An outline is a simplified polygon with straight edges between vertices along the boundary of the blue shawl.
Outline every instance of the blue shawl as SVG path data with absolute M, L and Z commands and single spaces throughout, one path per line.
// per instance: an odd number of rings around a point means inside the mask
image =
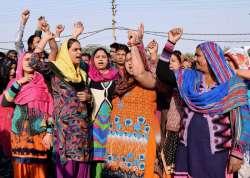
M 209 91 L 205 92 L 200 91 L 202 79 L 202 73 L 196 70 L 189 70 L 191 69 L 177 71 L 176 74 L 178 88 L 181 96 L 187 105 L 190 109 L 196 112 L 214 114 L 224 114 L 230 112 L 231 120 L 235 120 L 235 129 L 236 142 L 244 144 L 250 144 L 250 112 L 248 104 L 247 89 L 246 84 L 238 77 L 236 75 L 226 62 L 222 49 L 216 43 L 212 42 L 207 42 L 200 44 L 197 48 L 201 49 L 211 69 L 217 80 L 217 84 L 214 88 Z

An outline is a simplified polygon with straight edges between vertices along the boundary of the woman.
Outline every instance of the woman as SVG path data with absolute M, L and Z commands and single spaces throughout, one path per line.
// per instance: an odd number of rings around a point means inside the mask
M 12 107 L 6 107 L 0 106 L 0 153 L 2 158 L 0 161 L 0 167 L 3 169 L 0 169 L 0 176 L 7 177 L 11 177 L 12 173 L 13 175 L 11 164 L 11 140 L 10 135 L 11 137 L 11 121 L 12 115 L 10 114 L 14 112 Z M 1 87 L 1 93 L 5 90 L 9 81 L 15 78 L 16 68 L 17 63 L 13 60 L 8 59 L 3 61 L 0 67 L 1 75 L 1 81 L 0 79 Z M 3 95 L 1 95 L 0 97 L 1 99 Z
M 2 93 L 6 88 L 8 84 L 11 79 L 15 78 L 16 69 L 17 65 L 17 61 L 9 59 L 10 58 L 6 58 L 1 64 L 0 68 L 1 76 L 1 80 L 0 78 L 1 84 L 0 93 Z
M 169 176 L 173 175 L 175 168 L 175 164 L 176 152 L 179 139 L 178 136 L 179 136 L 180 122 L 180 121 L 183 116 L 183 103 L 178 92 L 177 88 L 171 87 L 172 86 L 167 86 L 167 91 L 165 88 L 165 96 L 169 101 L 165 104 L 169 104 L 168 109 L 167 111 L 163 111 L 162 116 L 163 121 L 162 124 L 162 131 L 164 135 L 163 134 L 162 141 L 161 156 L 164 168 L 164 173 Z M 170 70 L 175 71 L 179 70 L 182 66 L 182 55 L 180 51 L 176 50 L 174 51 L 173 51 L 169 60 L 169 68 Z
M 52 114 L 53 107 L 52 98 L 42 75 L 35 71 L 29 67 L 29 62 L 31 58 L 31 53 L 24 53 L 18 61 L 16 78 L 10 81 L 9 87 L 6 91 L 2 99 L 2 105 L 6 107 L 14 106 L 14 112 L 12 118 L 11 148 L 12 154 L 12 163 L 14 171 L 14 178 L 37 177 L 45 178 L 47 175 L 47 151 L 51 145 L 50 141 L 52 137 L 50 132 L 51 122 L 50 118 Z
M 89 86 L 93 97 L 93 109 L 92 113 L 93 131 L 93 158 L 94 164 L 92 173 L 92 177 L 101 178 L 102 171 L 105 159 L 106 149 L 107 136 L 109 131 L 110 119 L 110 115 L 112 108 L 112 104 L 113 93 L 115 88 L 115 84 L 114 80 L 118 79 L 118 71 L 110 66 L 109 55 L 105 48 L 97 48 L 94 52 L 89 64 L 89 70 L 88 75 L 89 73 L 90 82 Z
M 175 44 L 180 38 L 182 34 L 182 30 L 177 28 L 169 31 L 169 40 L 165 47 L 158 65 L 157 76 L 163 81 L 173 86 L 177 86 L 181 96 L 187 106 L 184 110 L 184 116 L 182 120 L 181 141 L 177 149 L 176 168 L 176 177 L 186 177 L 190 176 L 198 178 L 209 178 L 207 177 L 220 178 L 225 177 L 227 164 L 228 166 L 228 172 L 235 172 L 240 168 L 242 156 L 238 149 L 240 144 L 249 144 L 248 132 L 247 128 L 249 124 L 248 121 L 250 116 L 247 101 L 247 92 L 245 84 L 236 76 L 231 68 L 227 65 L 221 49 L 218 45 L 212 42 L 206 42 L 199 45 L 196 50 L 196 70 L 179 70 L 174 73 L 169 70 L 169 65 L 167 61 Z M 241 133 L 239 133 L 240 128 L 239 121 L 241 121 Z M 230 155 L 230 160 L 228 165 L 228 158 Z
M 155 96 L 155 92 L 141 88 L 136 83 L 132 76 L 133 73 L 131 65 L 131 53 L 128 53 L 126 59 L 125 65 L 127 73 L 127 85 L 125 88 L 125 81 L 117 83 L 116 90 L 123 97 L 116 97 L 112 103 L 114 107 L 111 116 L 110 130 L 107 143 L 107 161 L 105 173 L 105 177 L 111 177 L 115 175 L 119 177 L 133 176 L 138 177 L 144 177 L 145 173 L 149 165 L 149 160 L 153 164 L 154 160 L 150 157 L 155 155 L 154 145 L 151 141 L 154 143 L 154 139 L 152 135 L 153 127 L 152 128 L 153 119 L 156 119 L 154 112 L 156 109 Z M 153 147 L 151 155 L 149 153 Z M 153 166 L 151 170 L 153 174 Z
M 248 104 L 250 105 L 250 62 L 250 58 L 246 49 L 242 48 L 234 48 L 227 51 L 226 50 L 225 56 L 227 60 L 227 61 L 231 67 L 236 73 L 239 77 L 241 77 L 248 86 Z M 244 163 L 239 171 L 239 176 L 240 178 L 249 177 L 250 175 L 250 162 L 249 158 L 250 154 L 250 147 L 245 147 L 244 150 L 245 150 L 244 159 Z
M 3 149 L 4 153 L 4 155 L 10 157 L 11 153 L 10 146 L 10 141 L 11 123 L 11 117 L 13 117 L 9 114 L 12 113 L 13 108 L 9 107 L 4 107 L 0 106 L 0 118 L 1 122 L 0 127 L 0 132 L 2 132 L 2 134 L 0 134 L 0 144 Z M 2 76 L 1 84 L 2 90 L 5 90 L 9 81 L 11 81 L 14 77 L 15 79 L 16 69 L 16 65 L 17 65 L 16 61 L 12 60 L 6 60 L 6 62 L 1 65 L 1 69 L 3 77 Z
M 90 125 L 88 117 L 88 104 L 91 100 L 86 83 L 86 72 L 80 69 L 81 53 L 80 41 L 72 38 L 63 42 L 55 61 L 47 63 L 39 59 L 39 51 L 35 51 L 32 62 L 30 64 L 34 69 L 43 73 L 45 77 L 51 85 L 51 88 L 54 101 L 54 119 L 55 125 L 54 129 L 57 177 L 61 178 L 65 177 L 70 178 L 90 178 L 90 166 L 89 162 L 91 157 L 91 144 Z M 41 48 L 39 44 L 37 49 L 44 49 L 44 44 Z
M 135 45 L 137 40 L 135 40 L 138 36 L 137 32 L 129 32 L 129 38 L 131 46 L 131 52 L 126 55 L 125 69 L 123 78 L 120 78 L 116 84 L 115 92 L 119 97 L 114 98 L 112 102 L 113 108 L 111 115 L 110 126 L 110 131 L 108 135 L 107 148 L 107 155 L 104 173 L 104 177 L 154 177 L 154 166 L 156 147 L 154 133 L 154 124 L 156 120 L 155 112 L 156 110 L 156 94 L 154 91 L 146 89 L 155 86 L 155 78 L 153 81 L 153 75 L 146 70 L 147 66 L 145 66 L 145 59 L 141 59 L 138 47 Z

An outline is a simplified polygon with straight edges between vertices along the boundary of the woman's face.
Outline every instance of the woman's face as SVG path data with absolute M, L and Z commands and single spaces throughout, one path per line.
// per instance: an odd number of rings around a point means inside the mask
M 191 68 L 192 67 L 192 63 L 190 61 L 186 61 L 186 60 L 182 62 L 182 68 L 184 69 Z
M 35 37 L 34 38 L 32 44 L 32 48 L 35 49 L 39 43 L 41 39 L 41 38 L 37 36 Z
M 98 71 L 99 70 L 103 70 L 107 69 L 108 63 L 108 57 L 106 53 L 102 50 L 99 50 L 95 53 L 94 58 L 94 64 Z
M 31 60 L 31 55 L 33 54 L 29 53 L 26 53 L 23 59 L 23 71 L 27 73 L 30 73 L 34 71 L 29 65 L 29 64 Z
M 195 59 L 194 58 L 196 65 L 196 69 L 204 73 L 209 73 L 209 67 L 206 59 L 204 55 L 200 49 L 201 48 L 196 48 Z
M 132 58 L 131 53 L 127 53 L 125 61 L 125 68 L 127 72 L 131 75 L 133 75 L 132 60 Z
M 71 58 L 73 64 L 79 64 L 81 60 L 81 56 L 82 56 L 80 44 L 78 42 L 74 42 L 68 50 L 70 58 Z
M 9 78 L 10 80 L 14 78 L 15 78 L 16 68 L 17 67 L 16 64 L 12 64 L 9 71 Z
M 169 68 L 171 69 L 169 70 L 178 70 L 181 66 L 181 64 L 176 55 L 171 55 Z

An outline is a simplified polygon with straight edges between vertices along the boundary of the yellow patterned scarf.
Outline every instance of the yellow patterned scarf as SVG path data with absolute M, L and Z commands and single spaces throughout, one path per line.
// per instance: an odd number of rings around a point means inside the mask
M 67 45 L 68 40 L 67 40 L 63 42 L 56 59 L 56 61 L 53 61 L 53 63 L 61 72 L 65 77 L 67 82 L 80 83 L 82 80 L 86 81 L 86 72 L 81 69 L 80 70 L 80 65 L 77 65 L 77 67 L 74 66 L 68 52 Z

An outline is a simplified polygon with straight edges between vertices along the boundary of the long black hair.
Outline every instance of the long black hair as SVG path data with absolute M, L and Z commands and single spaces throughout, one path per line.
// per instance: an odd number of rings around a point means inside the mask
M 172 53 L 172 55 L 176 56 L 180 63 L 181 65 L 182 61 L 182 53 L 178 50 L 174 50 Z
M 41 33 L 36 33 L 32 35 L 28 38 L 27 44 L 28 46 L 28 51 L 34 51 L 34 48 L 32 46 L 33 42 L 36 36 L 37 37 L 41 38 Z
M 4 91 L 8 84 L 10 80 L 10 72 L 12 65 L 15 65 L 13 64 L 17 65 L 17 62 L 14 60 L 7 58 L 5 58 L 4 61 L 1 62 L 0 71 L 0 84 L 1 82 L 0 89 L 0 93 L 2 93 Z
M 101 50 L 104 51 L 104 52 L 107 56 L 109 59 L 110 55 L 106 49 L 102 47 L 99 47 L 95 49 L 92 55 L 94 57 L 97 52 Z

